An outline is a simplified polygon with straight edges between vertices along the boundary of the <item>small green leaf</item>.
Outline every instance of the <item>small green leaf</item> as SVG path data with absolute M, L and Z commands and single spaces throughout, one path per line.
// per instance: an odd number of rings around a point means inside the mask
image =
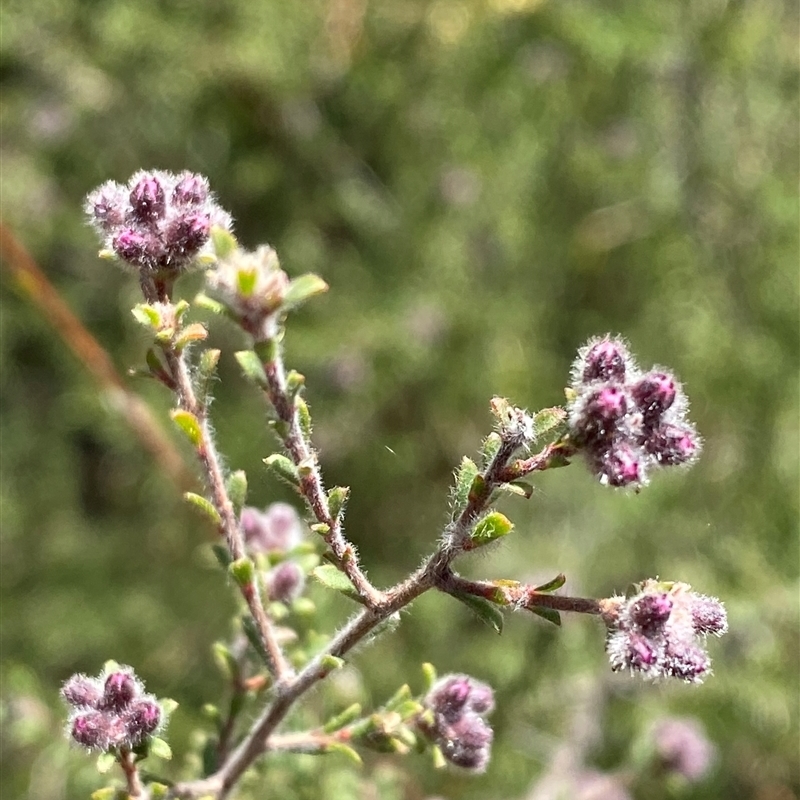
M 411 689 L 408 684 L 403 684 L 395 693 L 384 705 L 383 707 L 385 711 L 396 711 L 398 707 L 404 703 L 412 697 Z
M 354 703 L 324 724 L 322 730 L 326 733 L 332 733 L 348 725 L 357 719 L 362 714 L 362 707 L 359 703 Z
M 170 787 L 165 784 L 152 782 L 148 784 L 151 800 L 164 800 L 168 795 Z
M 203 351 L 199 359 L 198 368 L 201 375 L 207 379 L 213 377 L 216 372 L 222 350 L 211 348 Z
M 226 490 L 237 514 L 239 514 L 245 502 L 248 489 L 248 485 L 246 473 L 242 470 L 237 470 L 230 474 L 226 481 Z
M 346 662 L 341 658 L 328 654 L 324 654 L 320 659 L 320 664 L 326 673 L 336 671 L 344 667 Z
M 311 531 L 320 535 L 324 537 L 328 535 L 331 530 L 330 526 L 326 523 L 314 523 L 309 526 Z
M 347 576 L 334 565 L 324 564 L 315 568 L 311 573 L 314 578 L 327 588 L 337 591 L 352 599 L 360 602 L 361 599 L 357 591 Z
M 94 791 L 90 796 L 91 800 L 115 800 L 118 796 L 118 790 L 114 787 L 104 787 Z M 108 772 L 107 768 L 104 772 Z
M 172 752 L 170 747 L 166 741 L 159 737 L 153 737 L 150 741 L 150 754 L 156 757 L 166 760 L 170 760 L 172 757 Z
M 431 753 L 433 761 L 433 765 L 435 769 L 444 769 L 447 765 L 447 761 L 444 756 L 439 746 L 435 745 L 431 747 Z
M 320 277 L 312 273 L 307 273 L 291 281 L 284 294 L 284 306 L 288 308 L 293 308 L 297 307 L 312 297 L 318 295 L 327 291 L 329 287 L 325 281 Z
M 231 575 L 240 587 L 245 587 L 252 584 L 255 576 L 255 566 L 252 560 L 246 557 L 242 557 L 234 561 L 229 565 L 228 570 Z
M 228 646 L 224 642 L 218 641 L 212 645 L 212 651 L 215 662 L 224 677 L 237 684 L 240 676 L 240 669 L 238 661 Z
M 477 523 L 471 535 L 470 539 L 474 547 L 480 547 L 488 544 L 510 533 L 514 526 L 506 516 L 499 512 L 490 512 Z
M 295 407 L 297 411 L 299 424 L 302 432 L 306 440 L 310 440 L 312 431 L 312 424 L 310 410 L 305 400 L 299 396 L 295 396 Z
M 212 550 L 219 564 L 226 570 L 232 561 L 232 558 L 229 551 L 225 545 L 218 543 L 212 544 Z
M 508 494 L 524 497 L 526 499 L 530 499 L 533 492 L 533 486 L 527 483 L 520 481 L 514 481 L 502 484 L 498 487 L 498 491 Z
M 131 311 L 132 315 L 140 324 L 149 329 L 156 330 L 160 328 L 162 321 L 161 312 L 150 304 L 137 304 Z
M 163 364 L 156 352 L 153 348 L 149 348 L 146 353 L 146 363 L 151 373 L 155 378 L 166 374 L 166 372 Z
M 356 750 L 347 744 L 340 742 L 330 742 L 325 745 L 325 752 L 339 753 L 347 757 L 350 761 L 359 766 L 363 766 L 363 762 L 360 756 Z
M 541 410 L 533 415 L 533 419 L 535 435 L 537 437 L 549 432 L 563 423 L 566 418 L 566 412 L 564 408 L 558 406 Z
M 287 394 L 293 397 L 301 391 L 305 384 L 305 376 L 294 370 L 290 370 L 286 376 L 286 382 Z
M 242 628 L 251 644 L 256 652 L 267 666 L 270 667 L 271 663 L 253 618 L 248 615 L 241 617 L 242 624 Z
M 437 672 L 433 664 L 426 662 L 422 664 L 422 668 L 424 683 L 424 694 L 431 690 L 438 678 Z
M 493 460 L 500 448 L 502 440 L 498 433 L 492 431 L 484 440 L 481 447 L 481 462 L 485 468 L 488 464 Z
M 501 611 L 491 602 L 483 598 L 459 592 L 458 593 L 452 592 L 452 596 L 470 608 L 480 620 L 495 630 L 498 634 L 502 634 L 504 623 L 504 617 Z
M 312 617 L 317 611 L 316 605 L 310 598 L 304 597 L 298 597 L 291 603 L 291 610 L 293 614 L 302 617 Z
M 234 355 L 244 374 L 249 380 L 261 388 L 264 389 L 268 387 L 268 380 L 262 363 L 258 355 L 253 350 L 237 351 Z
M 221 517 L 210 501 L 200 495 L 193 492 L 185 492 L 183 496 L 186 501 L 198 509 L 212 521 L 215 525 L 219 525 L 221 521 Z
M 331 517 L 335 520 L 341 516 L 350 493 L 350 488 L 338 486 L 331 489 L 328 494 L 328 504 Z
M 534 591 L 544 593 L 552 592 L 562 587 L 566 581 L 566 577 L 562 572 L 553 579 L 539 586 L 535 587 Z
M 191 412 L 181 409 L 175 409 L 171 411 L 171 416 L 173 420 L 183 432 L 192 444 L 196 447 L 202 442 L 202 432 L 199 420 Z
M 164 720 L 170 717 L 179 706 L 179 702 L 171 698 L 160 698 L 159 702 L 162 708 L 162 716 Z
M 300 477 L 297 469 L 292 461 L 287 457 L 281 454 L 276 453 L 269 456 L 263 460 L 267 467 L 280 478 L 290 484 L 291 486 L 298 487 L 300 483 Z
M 472 460 L 464 456 L 456 473 L 456 478 L 452 498 L 453 512 L 455 517 L 468 502 L 469 493 L 475 479 L 478 475 L 478 467 Z
M 468 492 L 468 501 L 477 501 L 485 494 L 487 486 L 485 479 L 481 474 L 477 474 L 474 478 Z
M 531 612 L 556 625 L 557 626 L 561 626 L 561 620 L 559 611 L 550 608 L 534 606 L 528 608 Z
M 219 226 L 214 226 L 211 228 L 210 237 L 217 259 L 224 259 L 238 248 L 238 242 L 232 233 L 226 229 Z
M 105 774 L 109 772 L 116 762 L 116 758 L 115 753 L 107 752 L 99 755 L 96 762 L 96 769 L 101 774 Z
M 194 299 L 194 303 L 196 307 L 218 315 L 230 316 L 230 312 L 224 304 L 214 299 L 203 293 L 199 293 Z

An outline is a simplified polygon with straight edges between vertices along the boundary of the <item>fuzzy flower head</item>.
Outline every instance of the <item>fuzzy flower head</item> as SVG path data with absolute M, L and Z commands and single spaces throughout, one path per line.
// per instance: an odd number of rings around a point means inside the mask
M 628 598 L 616 597 L 603 601 L 603 615 L 609 630 L 606 647 L 613 671 L 628 669 L 650 679 L 677 678 L 687 682 L 700 683 L 711 673 L 711 663 L 704 646 L 705 637 L 710 634 L 720 636 L 727 631 L 727 619 L 724 607 L 719 600 L 695 593 L 686 583 L 648 580 L 639 585 L 637 593 Z
M 153 696 L 145 693 L 143 685 L 130 667 L 114 665 L 93 679 L 82 674 L 73 675 L 62 687 L 61 696 L 71 710 L 66 731 L 68 738 L 88 750 L 107 751 L 123 747 L 131 749 L 139 746 L 160 729 L 164 715 L 162 706 Z
M 207 283 L 212 294 L 222 301 L 245 329 L 257 340 L 272 339 L 277 335 L 281 311 L 290 281 L 286 273 L 282 270 L 275 250 L 265 244 L 253 252 L 237 249 L 221 260 L 215 268 L 207 273 Z
M 111 181 L 103 184 L 88 195 L 85 207 L 90 222 L 104 241 L 104 248 L 138 273 L 150 276 L 175 277 L 202 262 L 204 254 L 210 256 L 208 248 L 211 229 L 215 225 L 229 231 L 232 219 L 216 202 L 204 177 L 188 172 L 176 175 L 165 171 L 137 172 L 125 186 Z
M 430 717 L 419 725 L 424 735 L 439 747 L 445 759 L 456 766 L 476 772 L 484 772 L 490 759 L 493 732 L 485 718 L 494 709 L 494 697 L 491 687 L 466 675 L 454 674 L 442 678 L 433 686 L 424 699 L 423 703 L 430 713 Z
M 700 453 L 701 439 L 686 417 L 688 402 L 677 379 L 666 369 L 655 367 L 646 373 L 640 370 L 630 353 L 627 344 L 618 337 L 607 336 L 590 340 L 579 352 L 571 373 L 572 382 L 568 394 L 568 410 L 570 437 L 585 454 L 590 467 L 604 485 L 619 487 L 645 485 L 651 469 L 692 463 Z

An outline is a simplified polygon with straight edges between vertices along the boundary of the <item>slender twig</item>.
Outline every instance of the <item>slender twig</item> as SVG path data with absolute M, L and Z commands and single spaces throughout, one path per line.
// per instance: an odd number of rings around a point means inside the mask
M 295 466 L 302 467 L 299 488 L 316 520 L 328 528 L 323 537 L 330 548 L 337 565 L 348 577 L 366 606 L 373 608 L 379 607 L 383 601 L 382 593 L 373 586 L 360 567 L 355 547 L 344 536 L 341 523 L 341 515 L 332 515 L 316 454 L 303 432 L 295 402 L 288 390 L 284 365 L 279 345 L 273 345 L 273 357 L 266 360 L 263 365 L 267 379 L 266 394 L 278 417 L 283 424 L 282 441 Z
M 132 798 L 136 798 L 142 796 L 142 786 L 135 758 L 131 752 L 127 749 L 123 749 L 118 756 L 119 763 L 126 777 L 127 789 L 128 795 Z

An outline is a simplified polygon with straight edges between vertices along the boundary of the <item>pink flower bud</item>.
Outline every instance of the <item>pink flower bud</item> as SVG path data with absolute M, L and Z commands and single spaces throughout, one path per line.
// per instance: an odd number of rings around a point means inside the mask
M 139 223 L 151 223 L 163 217 L 166 208 L 164 188 L 158 178 L 152 174 L 142 174 L 132 187 L 129 197 L 132 217 Z
M 697 458 L 701 447 L 701 442 L 693 428 L 688 425 L 663 424 L 648 433 L 643 442 L 644 448 L 655 460 L 660 466 L 675 466 L 690 463 Z
M 581 382 L 588 383 L 599 380 L 623 382 L 626 377 L 627 365 L 630 359 L 627 347 L 619 340 L 605 338 L 590 344 L 584 354 L 579 358 L 580 376 Z
M 160 724 L 162 716 L 161 707 L 153 700 L 144 698 L 134 703 L 125 713 L 123 718 L 128 738 L 133 747 L 157 730 Z
M 102 695 L 102 690 L 99 682 L 82 674 L 76 674 L 71 677 L 63 686 L 61 690 L 61 697 L 70 705 L 77 708 L 97 708 Z
M 196 174 L 185 172 L 179 178 L 179 180 L 173 191 L 172 200 L 173 204 L 198 206 L 204 204 L 208 198 L 209 192 L 208 182 L 203 176 Z
M 666 410 L 672 406 L 677 396 L 677 390 L 675 379 L 667 373 L 661 372 L 651 372 L 639 379 L 631 388 L 632 397 L 643 414 L 645 425 L 652 425 L 658 422 Z
M 612 445 L 606 452 L 602 453 L 597 463 L 597 469 L 601 482 L 612 487 L 622 487 L 641 484 L 645 481 L 645 473 L 644 464 L 639 455 L 631 446 L 623 442 Z
M 689 718 L 667 718 L 658 722 L 653 729 L 653 738 L 655 749 L 665 768 L 682 776 L 691 783 L 699 781 L 709 770 L 714 760 L 715 754 L 714 747 L 707 737 L 699 721 Z
M 105 681 L 103 695 L 99 705 L 100 709 L 119 711 L 124 710 L 140 692 L 140 687 L 131 672 L 123 671 L 109 673 Z
M 288 603 L 298 597 L 302 592 L 305 585 L 305 575 L 301 568 L 294 562 L 286 561 L 273 568 L 267 575 L 267 589 L 270 600 Z
M 696 633 L 702 635 L 710 635 L 720 636 L 727 632 L 728 626 L 726 610 L 720 601 L 715 598 L 702 595 L 693 595 L 691 610 L 693 626 Z

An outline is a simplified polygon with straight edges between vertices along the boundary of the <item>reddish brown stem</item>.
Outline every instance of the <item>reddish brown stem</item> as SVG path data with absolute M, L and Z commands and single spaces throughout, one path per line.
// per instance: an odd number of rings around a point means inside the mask
M 125 775 L 128 795 L 132 798 L 139 798 L 142 794 L 142 786 L 135 758 L 129 750 L 123 748 L 118 757 L 118 761 Z

